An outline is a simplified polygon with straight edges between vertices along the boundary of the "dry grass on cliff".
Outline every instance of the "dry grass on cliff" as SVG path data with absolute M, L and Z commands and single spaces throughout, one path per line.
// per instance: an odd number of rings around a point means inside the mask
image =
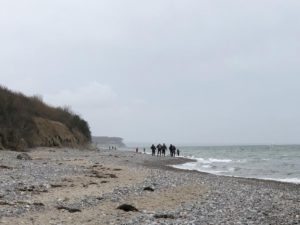
M 35 147 L 35 144 L 31 137 L 38 135 L 38 130 L 34 118 L 42 118 L 47 120 L 60 122 L 66 126 L 70 131 L 72 133 L 80 132 L 88 143 L 91 139 L 91 135 L 88 123 L 79 116 L 74 113 L 68 108 L 56 107 L 52 107 L 44 103 L 40 97 L 36 96 L 30 97 L 26 96 L 21 93 L 14 92 L 0 85 L 0 148 L 3 147 L 17 150 L 21 142 L 26 142 L 27 147 Z

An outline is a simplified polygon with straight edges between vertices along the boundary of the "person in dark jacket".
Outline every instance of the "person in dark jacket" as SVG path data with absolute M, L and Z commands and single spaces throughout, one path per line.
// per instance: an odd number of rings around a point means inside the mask
M 171 144 L 169 148 L 170 152 L 170 156 L 172 157 L 176 156 L 174 154 L 174 150 L 175 146 Z
M 157 156 L 161 156 L 162 149 L 162 145 L 160 144 L 158 144 L 157 147 Z
M 152 156 L 155 156 L 155 152 L 156 148 L 154 144 L 152 144 L 151 148 L 152 152 Z
M 162 147 L 162 154 L 164 157 L 167 149 L 167 145 L 166 147 L 165 142 Z

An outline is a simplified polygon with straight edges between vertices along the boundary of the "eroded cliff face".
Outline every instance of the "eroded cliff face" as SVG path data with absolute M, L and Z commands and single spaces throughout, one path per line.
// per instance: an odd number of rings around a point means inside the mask
M 75 129 L 71 130 L 65 125 L 59 122 L 38 117 L 34 117 L 31 126 L 35 128 L 30 130 L 30 134 L 25 137 L 19 137 L 16 135 L 7 133 L 4 141 L 0 135 L 0 150 L 5 148 L 19 151 L 23 151 L 30 147 L 61 147 L 65 146 L 70 147 L 78 147 L 87 144 L 89 141 L 82 133 Z
M 77 130 L 71 130 L 68 128 L 63 124 L 59 122 L 45 119 L 41 118 L 34 118 L 34 120 L 37 130 L 36 128 L 36 133 L 33 138 L 32 141 L 33 141 L 33 145 L 38 146 L 57 147 L 66 146 L 75 147 L 86 143 L 89 141 Z
M 21 93 L 10 90 L 0 85 L 0 149 L 8 149 L 21 151 L 30 148 L 42 146 L 58 146 L 69 146 L 74 147 L 81 146 L 91 141 L 91 134 L 88 122 L 75 113 L 68 107 L 55 107 L 48 105 L 39 96 L 27 96 Z
M 0 150 L 3 150 L 4 148 L 2 144 L 2 137 L 0 135 Z

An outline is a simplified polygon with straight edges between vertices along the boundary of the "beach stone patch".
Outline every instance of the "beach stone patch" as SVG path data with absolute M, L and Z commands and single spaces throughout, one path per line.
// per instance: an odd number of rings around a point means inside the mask
M 105 178 L 104 173 L 100 172 L 101 171 L 92 170 L 91 173 L 90 177 L 103 178 Z
M 34 206 L 43 207 L 45 206 L 45 204 L 40 202 L 34 202 L 33 204 Z
M 69 182 L 69 183 L 73 182 L 73 180 L 69 178 L 63 178 L 62 181 L 65 182 Z
M 32 157 L 26 153 L 20 153 L 22 154 L 18 154 L 17 157 L 18 160 L 32 160 Z
M 42 185 L 42 184 L 37 186 L 33 185 L 26 186 L 25 184 L 21 183 L 20 183 L 16 190 L 23 192 L 27 192 L 42 193 L 48 192 L 48 187 L 46 185 Z
M 108 183 L 109 181 L 104 180 L 99 183 L 105 184 L 103 183 Z
M 101 178 L 99 179 L 103 178 L 119 178 L 115 175 L 117 174 L 106 173 L 100 172 L 102 171 L 92 170 L 91 173 L 93 173 L 89 176 L 92 177 Z
M 14 168 L 4 165 L 0 165 L 0 169 L 9 169 L 10 170 Z
M 59 188 L 64 187 L 67 185 L 61 184 L 57 184 L 53 183 L 55 184 L 50 184 L 51 188 Z
M 155 214 L 153 217 L 157 219 L 175 219 L 175 216 L 172 214 Z
M 123 204 L 119 206 L 116 208 L 122 210 L 126 212 L 135 211 L 137 212 L 139 210 L 133 206 L 129 204 Z
M 82 186 L 85 187 L 85 188 L 90 186 L 91 185 L 98 185 L 98 183 L 96 182 L 91 182 L 87 183 L 82 183 Z
M 81 212 L 81 209 L 73 207 L 63 206 L 57 206 L 56 208 L 59 210 L 66 210 L 71 213 Z
M 98 185 L 98 183 L 96 182 L 89 182 L 89 185 Z
M 114 174 L 105 174 L 110 178 L 119 178 Z
M 13 203 L 6 201 L 0 201 L 0 205 L 4 206 L 5 205 L 9 205 L 10 206 L 15 205 Z

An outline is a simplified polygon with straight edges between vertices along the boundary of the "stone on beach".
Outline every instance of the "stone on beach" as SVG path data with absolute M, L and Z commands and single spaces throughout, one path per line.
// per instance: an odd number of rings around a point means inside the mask
M 32 160 L 32 157 L 26 153 L 22 153 L 17 155 L 17 159 L 22 160 Z
M 154 218 L 159 219 L 175 219 L 175 216 L 172 214 L 156 214 L 155 213 Z
M 147 191 L 154 192 L 154 189 L 151 187 L 146 187 L 142 190 Z
M 138 211 L 138 209 L 133 206 L 129 204 L 123 204 L 118 207 L 116 208 L 127 212 L 132 211 Z
M 81 212 L 81 209 L 73 207 L 61 206 L 57 206 L 57 209 L 60 210 L 66 210 L 71 213 Z

